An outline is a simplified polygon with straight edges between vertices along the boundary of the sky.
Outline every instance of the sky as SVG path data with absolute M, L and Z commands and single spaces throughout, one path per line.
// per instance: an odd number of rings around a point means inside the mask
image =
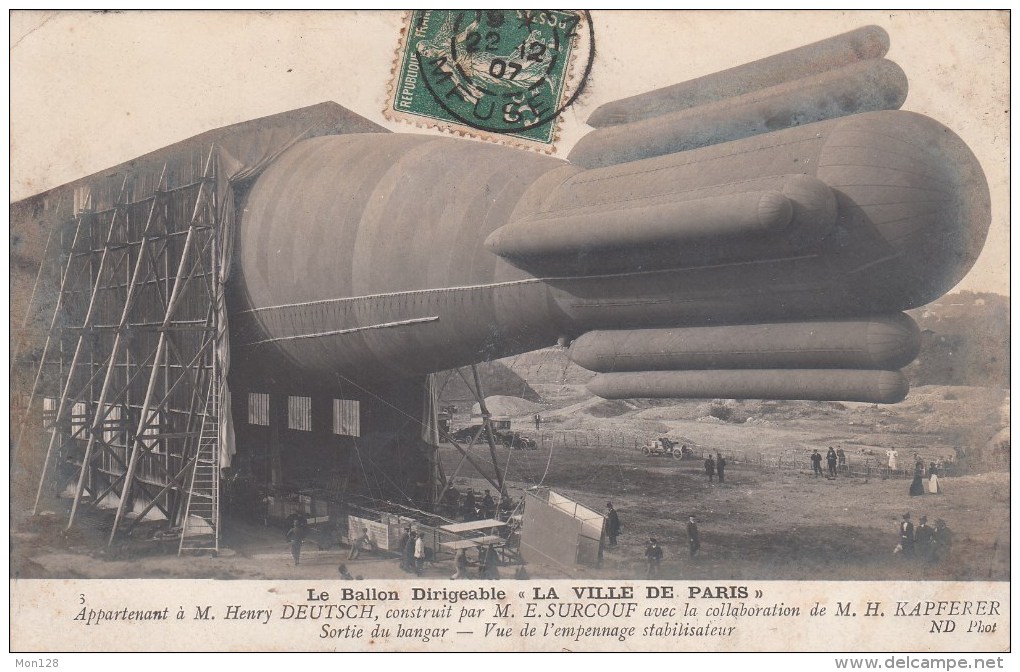
M 213 128 L 331 100 L 393 131 L 428 132 L 382 117 L 402 20 L 401 12 L 132 12 L 110 13 L 16 11 L 11 13 L 10 83 L 10 189 L 13 202 Z M 988 179 L 992 202 L 992 226 L 981 257 L 957 289 L 1009 293 L 1009 18 L 1006 12 L 697 11 L 691 12 L 623 12 L 593 11 L 597 56 L 584 94 L 563 113 L 556 156 L 563 156 L 590 128 L 583 122 L 599 104 L 721 70 L 869 24 L 881 25 L 891 36 L 888 58 L 900 64 L 911 83 L 904 108 L 933 117 L 957 133 L 978 157 Z

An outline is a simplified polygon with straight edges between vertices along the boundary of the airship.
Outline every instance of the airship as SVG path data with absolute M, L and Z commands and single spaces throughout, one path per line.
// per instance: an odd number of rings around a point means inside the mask
M 919 354 L 919 329 L 903 311 L 929 303 L 954 287 L 975 263 L 990 225 L 989 191 L 980 164 L 961 139 L 935 119 L 900 109 L 907 95 L 907 75 L 885 56 L 890 42 L 882 28 L 870 26 L 748 64 L 601 106 L 587 120 L 592 129 L 564 159 L 499 145 L 444 136 L 391 132 L 332 103 L 213 131 L 36 198 L 47 218 L 61 220 L 65 267 L 53 276 L 60 295 L 33 387 L 52 423 L 46 465 L 69 464 L 76 500 L 119 494 L 122 514 L 131 491 L 178 521 L 189 497 L 182 473 L 196 474 L 209 417 L 217 417 L 218 467 L 244 462 L 268 481 L 331 482 L 421 502 L 436 494 L 425 475 L 435 454 L 421 449 L 431 374 L 559 344 L 575 364 L 595 372 L 588 390 L 604 398 L 747 398 L 898 402 L 909 392 L 901 369 Z M 73 295 L 75 244 L 93 263 Z M 102 280 L 120 253 L 126 255 L 116 284 Z M 74 205 L 53 215 L 65 195 Z
M 907 94 L 907 78 L 898 66 L 882 57 L 889 43 L 883 30 L 872 27 L 707 77 L 603 106 L 588 121 L 595 129 L 563 160 L 455 139 L 395 133 L 326 136 L 299 142 L 274 160 L 248 194 L 238 236 L 237 298 L 231 315 L 237 348 L 271 357 L 311 378 L 336 375 L 372 383 L 424 374 L 559 344 L 569 345 L 571 360 L 598 373 L 589 388 L 600 397 L 715 397 L 848 400 L 888 403 L 903 399 L 908 388 L 898 369 L 917 357 L 918 331 L 902 311 L 933 301 L 962 279 L 982 247 L 990 219 L 987 185 L 976 159 L 952 132 L 928 117 L 899 110 Z

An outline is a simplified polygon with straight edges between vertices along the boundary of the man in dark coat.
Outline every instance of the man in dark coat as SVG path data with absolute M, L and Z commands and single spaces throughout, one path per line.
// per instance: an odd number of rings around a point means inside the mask
M 487 488 L 481 503 L 482 517 L 486 519 L 492 518 L 495 512 L 496 505 L 495 501 L 491 495 L 490 491 Z
M 463 502 L 464 521 L 470 521 L 475 520 L 477 503 L 473 489 L 469 488 Z
M 657 577 L 663 554 L 662 550 L 655 538 L 651 538 L 646 549 L 645 554 L 647 562 L 647 578 L 651 579 Z
M 821 475 L 822 473 L 821 465 L 822 457 L 816 448 L 811 455 L 811 459 L 813 470 L 814 476 L 817 477 Z
M 486 550 L 483 568 L 483 578 L 489 580 L 500 580 L 500 575 L 498 567 L 500 563 L 498 554 L 494 546 L 490 544 Z
M 952 544 L 952 534 L 943 519 L 937 519 L 935 525 L 933 532 L 931 561 L 936 562 L 943 560 L 949 556 Z
M 716 465 L 716 469 L 718 474 L 718 479 L 719 483 L 724 483 L 726 462 L 722 456 L 721 453 L 717 453 Z
M 836 478 L 837 474 L 837 466 L 838 458 L 834 448 L 829 446 L 826 458 L 829 476 L 831 478 Z
M 444 509 L 448 512 L 448 515 L 454 516 L 458 513 L 460 505 L 460 492 L 453 486 L 451 486 L 444 495 L 443 500 Z
M 710 454 L 704 463 L 705 472 L 708 477 L 710 484 L 713 480 L 716 466 L 713 458 Z
M 302 543 L 305 537 L 305 528 L 301 526 L 298 520 L 294 520 L 292 527 L 287 533 L 287 537 L 290 542 L 292 555 L 294 560 L 294 565 L 297 566 L 300 564 L 300 558 Z
M 409 543 L 413 543 L 411 535 L 412 531 L 410 527 L 407 527 L 401 537 L 399 546 L 400 558 L 400 568 L 405 571 L 410 571 L 414 568 L 407 565 L 407 547 Z
M 693 516 L 690 516 L 687 525 L 687 532 L 689 547 L 690 558 L 695 557 L 700 548 L 700 535 L 698 527 Z
M 402 550 L 403 558 L 403 567 L 406 572 L 412 572 L 416 571 L 415 551 L 415 546 L 417 538 L 417 532 L 413 530 L 409 533 L 407 542 Z
M 931 562 L 932 552 L 932 542 L 934 530 L 928 525 L 926 516 L 921 516 L 918 525 L 915 529 L 914 534 L 916 553 L 920 560 L 927 562 Z
M 905 557 L 913 558 L 914 554 L 914 543 L 915 537 L 913 524 L 910 519 L 910 512 L 903 514 L 902 520 L 899 526 L 900 536 L 900 546 Z
M 620 532 L 621 527 L 617 511 L 613 507 L 612 502 L 607 502 L 607 513 L 605 525 L 606 527 L 606 535 L 609 541 L 607 546 L 614 547 L 617 545 L 617 538 Z

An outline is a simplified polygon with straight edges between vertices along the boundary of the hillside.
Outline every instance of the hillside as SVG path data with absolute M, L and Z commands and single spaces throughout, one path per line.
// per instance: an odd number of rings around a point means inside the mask
M 922 347 L 917 360 L 906 367 L 904 372 L 913 387 L 932 385 L 994 387 L 1009 387 L 1009 297 L 991 293 L 959 292 L 947 295 L 938 301 L 907 312 L 918 324 L 922 332 Z M 492 369 L 494 383 L 486 383 L 486 394 L 512 395 L 513 380 L 518 376 L 540 396 L 545 396 L 543 390 L 559 391 L 565 387 L 583 386 L 594 374 L 572 363 L 566 358 L 566 348 L 552 347 L 500 360 L 483 366 L 502 365 Z M 500 388 L 499 392 L 487 388 L 494 384 Z
M 948 295 L 936 302 L 909 312 L 922 330 L 922 348 L 918 359 L 904 370 L 912 386 L 930 385 L 979 386 L 1007 387 L 1009 383 L 1009 298 L 991 293 L 960 292 Z

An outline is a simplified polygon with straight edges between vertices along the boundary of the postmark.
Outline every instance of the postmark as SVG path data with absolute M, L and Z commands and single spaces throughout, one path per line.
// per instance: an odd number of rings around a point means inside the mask
M 594 58 L 594 33 L 588 12 L 569 10 L 416 10 L 406 15 L 384 112 L 387 118 L 479 138 L 551 152 L 557 137 L 557 117 L 583 92 Z

